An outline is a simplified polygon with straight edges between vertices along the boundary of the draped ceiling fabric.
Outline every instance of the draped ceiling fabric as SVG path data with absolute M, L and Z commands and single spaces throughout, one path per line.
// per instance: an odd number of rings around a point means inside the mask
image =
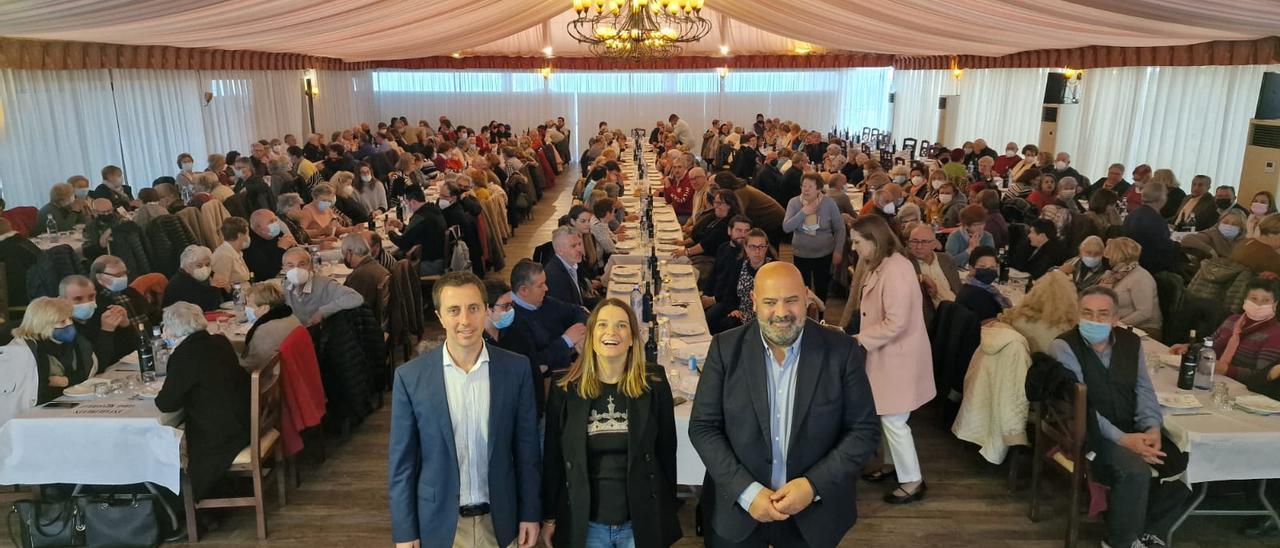
M 550 45 L 559 57 L 582 55 L 581 47 L 569 40 L 563 25 L 571 15 L 568 0 L 407 0 L 395 2 L 369 0 L 12 0 L 0 3 L 0 37 L 243 51 L 229 60 L 254 63 L 254 52 L 313 56 L 349 62 L 388 61 L 446 56 L 456 52 L 486 56 L 538 56 Z M 714 23 L 711 36 L 686 48 L 691 56 L 719 53 L 719 44 L 729 45 L 733 54 L 783 54 L 803 41 L 823 52 L 877 54 L 926 58 L 907 68 L 939 68 L 927 56 L 982 56 L 972 61 L 975 68 L 1028 66 L 1017 64 L 984 65 L 981 58 L 1007 56 L 1030 50 L 1072 50 L 1097 46 L 1119 48 L 1112 61 L 1125 61 L 1127 48 L 1182 46 L 1214 41 L 1249 41 L 1273 35 L 1280 26 L 1280 2 L 1270 0 L 883 0 L 707 0 L 706 14 Z M 166 50 L 144 50 L 157 65 L 171 58 L 176 66 L 193 60 Z M 306 58 L 260 61 L 286 63 L 280 69 L 296 69 Z M 367 66 L 326 66 L 333 70 L 358 70 Z M 134 66 L 138 68 L 209 68 L 170 66 Z M 1048 54 L 1027 58 L 1057 61 Z M 1206 57 L 1232 59 L 1239 53 Z M 1253 54 L 1275 54 L 1274 41 L 1269 50 Z M 224 68 L 262 68 L 235 64 Z

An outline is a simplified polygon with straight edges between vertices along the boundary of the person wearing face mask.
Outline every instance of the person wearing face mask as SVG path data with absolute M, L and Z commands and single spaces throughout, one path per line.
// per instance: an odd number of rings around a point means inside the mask
M 374 316 L 385 324 L 388 315 L 391 277 L 389 271 L 373 258 L 368 240 L 368 232 L 364 233 L 350 234 L 343 237 L 340 249 L 344 266 L 352 270 L 343 284 L 361 294 L 365 304 L 374 312 Z
M 409 215 L 407 223 L 399 220 L 387 220 L 389 230 L 388 237 L 400 250 L 412 250 L 416 248 L 420 262 L 420 275 L 437 275 L 443 273 L 446 248 L 446 222 L 438 203 L 428 203 L 420 187 L 412 186 L 407 188 L 401 201 Z
M 1118 296 L 1116 312 L 1118 321 L 1128 326 L 1140 328 L 1159 341 L 1163 322 L 1155 279 L 1148 270 L 1139 264 L 1142 246 L 1128 237 L 1111 238 L 1107 243 L 1104 252 L 1104 256 L 1110 264 L 1110 271 L 1100 280 L 1099 285 L 1111 288 Z
M 1008 142 L 1004 150 L 1004 153 L 994 158 L 994 163 L 992 168 L 995 175 L 1007 179 L 1010 170 L 1023 159 L 1019 154 L 1019 148 L 1015 142 Z
M 986 209 L 979 205 L 975 204 L 964 207 L 959 214 L 961 228 L 954 231 L 948 236 L 945 247 L 946 251 L 956 264 L 970 264 L 970 253 L 980 246 L 991 247 L 995 245 L 992 235 L 986 231 L 987 217 Z
M 184 249 L 180 258 L 180 268 L 171 278 L 165 290 L 163 304 L 167 306 L 176 302 L 188 302 L 196 305 L 206 312 L 218 310 L 221 304 L 226 300 L 227 292 L 231 286 L 227 279 L 212 274 L 212 252 L 204 246 L 192 245 Z
M 281 270 L 285 273 L 285 280 L 282 286 L 286 292 L 286 300 L 296 316 L 307 327 L 318 325 L 326 318 L 340 311 L 358 308 L 364 305 L 364 298 L 353 289 L 340 285 L 327 277 L 312 271 L 313 265 L 308 250 L 295 246 L 283 254 Z
M 1234 209 L 1246 214 L 1251 211 L 1238 203 L 1235 188 L 1227 185 L 1220 185 L 1215 190 L 1215 204 L 1219 213 Z
M 931 218 L 932 222 L 944 228 L 954 228 L 960 225 L 960 213 L 968 204 L 966 197 L 958 191 L 955 184 L 948 182 L 942 182 L 938 187 L 936 196 L 929 203 L 929 208 L 934 214 Z
M 1057 180 L 1061 181 L 1063 177 L 1071 177 L 1077 181 L 1086 180 L 1071 164 L 1071 158 L 1069 153 L 1065 152 L 1057 152 L 1052 165 L 1042 168 L 1042 172 L 1051 175 Z
M 109 255 L 104 255 L 94 260 L 89 269 L 89 277 L 93 281 L 96 294 L 96 314 L 91 323 L 99 324 L 103 330 L 107 330 L 108 312 L 116 325 L 113 351 L 119 355 L 111 356 L 111 360 L 101 360 L 107 363 L 113 363 L 136 348 L 138 325 L 148 332 L 153 323 L 153 310 L 145 297 L 140 292 L 128 286 L 128 272 L 124 262 L 117 257 Z
M 244 251 L 248 249 L 252 242 L 248 222 L 238 217 L 228 217 L 223 223 L 220 232 L 224 240 L 212 254 L 212 278 L 228 284 L 240 284 L 250 281 L 251 273 L 244 259 Z
M 72 186 L 74 199 L 70 206 L 73 211 L 81 212 L 86 215 L 90 215 L 90 183 L 87 177 L 80 175 L 76 175 L 69 177 L 65 183 Z
M 1246 296 L 1242 304 L 1243 312 L 1229 316 L 1217 329 L 1213 336 L 1213 345 L 1218 357 L 1214 374 L 1227 376 L 1253 387 L 1257 381 L 1280 379 L 1280 323 L 1276 318 L 1276 309 L 1280 291 L 1280 281 L 1272 277 L 1258 277 L 1247 283 Z M 1170 346 L 1170 353 L 1184 354 L 1188 347 L 1185 343 Z
M 1093 235 L 1085 238 L 1078 246 L 1078 255 L 1066 261 L 1059 270 L 1070 277 L 1079 292 L 1098 283 L 1108 269 L 1104 256 L 1105 244 L 1099 236 Z
M 504 333 L 514 323 L 515 313 L 514 295 L 506 282 L 501 280 L 484 280 L 488 302 L 488 313 L 485 320 L 484 335 L 486 342 L 495 344 L 502 348 L 512 350 L 504 344 Z M 541 378 L 541 372 L 535 372 L 535 379 Z
M 1247 220 L 1247 236 L 1251 238 L 1258 235 L 1257 225 L 1264 218 L 1269 215 L 1276 213 L 1275 196 L 1269 191 L 1259 191 L 1253 197 L 1251 201 L 1250 208 Z
M 1065 176 L 1058 179 L 1057 188 L 1057 201 L 1066 208 L 1074 215 L 1079 215 L 1085 213 L 1078 199 L 1079 193 L 1079 182 L 1075 177 L 1069 176 Z
M 959 157 L 964 157 L 959 149 L 953 151 L 942 149 L 937 157 L 937 161 L 946 177 L 953 180 L 969 175 L 965 165 L 956 159 L 955 154 L 961 153 Z
M 99 363 L 113 364 L 125 355 L 136 350 L 136 332 L 130 326 L 127 313 L 123 307 L 111 304 L 104 309 L 98 309 L 97 291 L 88 277 L 80 275 L 69 275 L 60 282 L 58 296 L 73 304 L 71 316 L 78 334 L 90 342 L 96 358 Z M 117 336 L 116 330 L 122 331 L 121 336 Z
M 1244 215 L 1237 210 L 1229 210 L 1218 219 L 1218 224 L 1202 231 L 1186 235 L 1180 242 L 1182 247 L 1189 250 L 1193 249 L 1199 251 L 1204 258 L 1221 257 L 1230 257 L 1237 245 L 1245 240 L 1244 234 L 1245 220 Z
M 463 239 L 467 244 L 474 273 L 478 276 L 484 274 L 483 248 L 481 244 L 477 224 L 477 219 L 480 214 L 479 205 L 475 198 L 464 194 L 464 188 L 457 182 L 444 182 L 439 187 L 437 204 L 443 215 L 447 228 L 458 227 Z M 464 177 L 457 178 L 457 181 L 469 180 Z
M 135 200 L 132 188 L 124 183 L 124 175 L 122 169 L 113 165 L 107 165 L 101 171 L 103 182 L 88 195 L 94 198 L 110 200 L 112 209 L 120 207 L 131 210 L 141 204 Z
M 88 261 L 107 254 L 112 240 L 112 233 L 120 221 L 119 215 L 112 205 L 110 200 L 103 198 L 94 198 L 91 203 L 92 219 L 86 224 L 83 232 L 84 242 L 82 249 L 82 254 Z
M 352 187 L 354 191 L 353 196 L 366 210 L 373 212 L 386 211 L 388 207 L 386 187 L 381 181 L 375 178 L 372 166 L 367 162 L 361 162 L 358 177 L 353 180 Z
M 297 245 L 295 239 L 273 212 L 266 210 L 256 210 L 250 216 L 249 246 L 242 251 L 243 260 L 252 274 L 253 279 L 261 281 L 275 278 L 280 272 L 281 261 L 284 251 Z
M 87 208 L 77 209 L 73 207 L 77 199 L 74 188 L 69 183 L 56 183 L 50 188 L 49 201 L 38 210 L 35 225 L 29 229 L 33 236 L 45 233 L 49 219 L 53 220 L 58 231 L 69 231 L 74 230 L 76 224 L 87 224 L 89 217 Z
M 312 188 L 313 201 L 302 208 L 300 225 L 312 240 L 325 239 L 332 239 L 360 229 L 360 226 L 352 226 L 353 221 L 340 212 L 335 206 L 339 199 L 335 185 L 328 183 L 319 183 Z
M 1108 486 L 1105 545 L 1117 547 L 1166 545 L 1157 535 L 1169 531 L 1189 491 L 1185 483 L 1170 480 L 1185 471 L 1186 457 L 1162 430 L 1162 412 L 1146 367 L 1141 338 L 1128 330 L 1114 328 L 1120 320 L 1119 298 L 1114 291 L 1104 287 L 1090 287 L 1083 292 L 1078 302 L 1080 320 L 1076 328 L 1064 333 L 1051 343 L 1049 353 L 1088 388 L 1087 411 L 1091 416 L 1084 450 L 1095 455 L 1090 468 L 1097 480 Z
M 251 371 L 266 365 L 280 350 L 282 343 L 294 330 L 302 325 L 287 303 L 284 291 L 279 284 L 272 282 L 259 282 L 246 289 L 246 319 L 252 325 L 246 335 L 243 350 L 239 357 L 241 365 Z
M 191 154 L 184 152 L 179 154 L 176 161 L 179 171 L 175 176 L 176 183 L 181 188 L 189 188 L 195 183 L 194 176 L 197 172 L 194 171 L 194 159 Z
M 931 185 L 932 177 L 926 179 L 924 168 L 918 166 L 910 169 L 909 187 L 906 188 L 907 195 L 913 200 L 923 200 L 936 191 Z M 943 180 L 945 180 L 945 174 L 939 173 Z
M 1039 166 L 1039 150 L 1037 146 L 1030 144 L 1023 146 L 1021 151 L 1022 159 L 1012 166 L 1009 171 L 1008 179 L 1016 181 L 1025 172 L 1033 168 L 1044 167 L 1049 166 Z
M 1010 300 L 993 285 L 998 278 L 1000 265 L 997 258 L 995 249 L 988 246 L 979 246 L 969 253 L 968 258 L 969 273 L 956 295 L 956 303 L 964 306 L 974 313 L 981 323 L 996 317 L 1002 311 L 1011 306 Z
M 32 356 L 37 379 L 37 404 L 42 404 L 60 396 L 66 387 L 82 383 L 97 372 L 98 364 L 89 340 L 79 333 L 72 319 L 73 307 L 69 300 L 39 296 L 28 305 L 21 324 L 12 333 L 14 340 L 10 346 L 25 346 Z

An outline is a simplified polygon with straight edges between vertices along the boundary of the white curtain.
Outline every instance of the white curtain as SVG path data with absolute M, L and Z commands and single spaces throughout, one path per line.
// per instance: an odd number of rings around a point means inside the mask
M 539 73 L 531 71 L 513 72 L 481 71 L 405 71 L 381 70 L 372 72 L 373 94 L 370 99 L 375 106 L 376 120 L 388 120 L 394 116 L 405 116 L 413 126 L 420 120 L 425 120 L 435 128 L 441 115 L 448 116 L 453 124 L 476 128 L 494 119 L 511 124 L 516 132 L 545 122 L 555 111 L 551 109 L 544 79 Z
M 1121 162 L 1131 171 L 1136 164 L 1146 163 L 1156 168 L 1170 168 L 1185 187 L 1196 174 L 1210 175 L 1215 184 L 1238 185 L 1249 120 L 1254 116 L 1263 72 L 1280 70 L 1277 66 L 1240 66 L 1178 67 L 1139 67 L 1091 69 L 1083 77 L 1078 132 L 1072 142 L 1059 142 L 1059 150 L 1074 151 L 1073 163 L 1079 171 L 1094 178 L 1100 177 L 1111 163 Z
M 256 135 L 261 136 L 283 137 L 288 134 L 298 135 L 300 143 L 306 141 L 304 136 L 309 126 L 306 115 L 303 72 L 299 70 L 282 70 L 278 71 L 260 71 L 256 73 L 254 83 L 254 118 L 256 122 Z
M 110 74 L 107 70 L 40 71 L 39 70 L 0 70 L 0 191 L 10 207 L 21 205 L 40 206 L 47 202 L 49 186 L 77 174 L 87 176 L 93 186 L 100 182 L 100 169 L 109 164 L 121 166 L 122 160 L 116 113 L 113 104 Z M 139 179 L 126 175 L 130 183 L 137 184 Z
M 278 138 L 291 133 L 299 136 L 308 125 L 304 116 L 302 71 L 238 71 L 200 71 L 201 83 L 205 90 L 212 92 L 213 98 L 204 109 L 205 132 L 208 143 L 216 151 L 236 150 L 245 153 L 252 142 L 264 138 Z
M 119 137 L 124 154 L 124 169 L 136 186 L 150 186 L 150 182 L 161 176 L 173 176 L 179 169 L 176 161 L 178 154 L 185 152 L 193 155 L 196 171 L 203 170 L 210 147 L 206 144 L 202 107 L 202 92 L 197 71 L 143 70 L 113 70 L 111 75 L 114 86 L 114 107 L 119 119 Z
M 998 141 L 1013 141 L 1021 144 L 1038 142 L 1040 123 L 1048 69 L 995 69 L 965 70 L 959 80 L 958 103 L 954 126 L 948 128 L 947 145 L 955 147 L 966 141 L 999 135 Z
M 938 70 L 899 70 L 892 73 L 892 84 L 894 95 L 892 126 L 894 139 L 900 146 L 903 138 L 914 138 L 920 141 L 937 141 L 939 137 L 938 133 L 940 113 L 938 107 L 940 95 L 957 95 L 957 84 L 950 71 Z
M 377 114 L 375 107 L 372 77 L 372 71 L 317 71 L 314 88 L 319 94 L 314 100 L 316 130 L 327 135 L 333 131 L 352 127 L 362 122 L 374 122 Z

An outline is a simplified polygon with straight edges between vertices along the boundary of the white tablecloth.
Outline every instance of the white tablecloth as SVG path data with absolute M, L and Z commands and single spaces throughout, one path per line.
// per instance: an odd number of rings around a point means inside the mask
M 137 400 L 116 396 L 110 396 L 100 399 L 72 400 L 80 404 L 70 409 L 36 407 L 4 424 L 0 429 L 0 484 L 33 485 L 56 483 L 99 485 L 121 485 L 149 482 L 164 486 L 175 493 L 179 493 L 181 468 L 180 445 L 183 432 L 172 426 L 181 422 L 181 413 L 166 414 L 159 411 L 151 399 Z M 126 375 L 137 375 L 136 371 L 109 371 L 100 376 L 107 378 L 120 378 Z
M 69 245 L 72 249 L 78 253 L 82 253 L 82 249 L 84 244 L 83 234 L 81 230 L 75 230 L 62 233 L 56 236 L 45 234 L 31 237 L 31 241 L 42 250 L 47 250 L 58 245 Z

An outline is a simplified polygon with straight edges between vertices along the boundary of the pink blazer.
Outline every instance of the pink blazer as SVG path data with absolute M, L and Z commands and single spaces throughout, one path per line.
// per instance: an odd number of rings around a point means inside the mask
M 911 412 L 933 399 L 936 393 L 933 377 L 931 347 L 923 319 L 922 296 L 917 275 L 910 261 L 901 254 L 894 254 L 883 261 L 867 278 L 862 289 L 860 331 L 857 340 L 867 351 L 866 368 L 879 416 Z

